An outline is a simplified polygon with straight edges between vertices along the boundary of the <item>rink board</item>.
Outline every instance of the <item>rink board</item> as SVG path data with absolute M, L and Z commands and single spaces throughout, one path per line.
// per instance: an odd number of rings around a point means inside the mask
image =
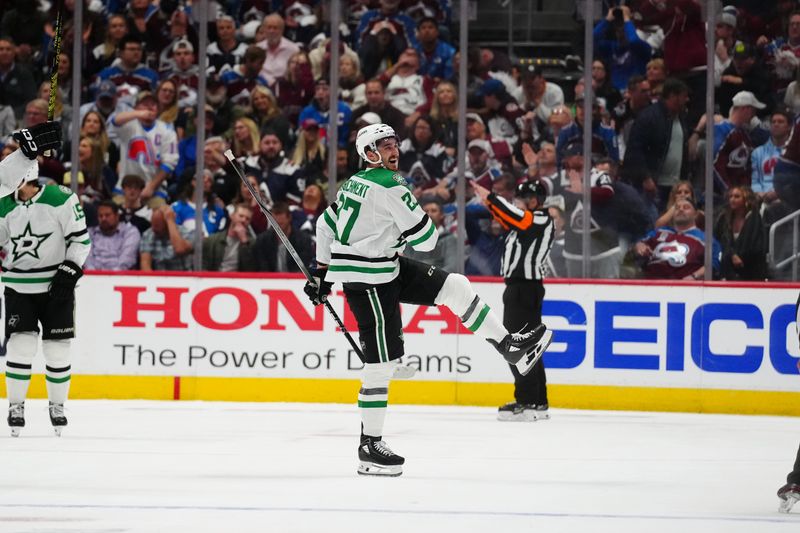
M 165 275 L 91 274 L 82 279 L 78 292 L 71 398 L 120 398 L 253 401 L 355 402 L 361 363 L 323 308 L 314 308 L 306 302 L 300 278 L 277 275 Z M 588 282 L 562 280 L 548 281 L 543 319 L 554 332 L 554 341 L 545 357 L 551 406 L 579 408 L 800 415 L 800 378 L 796 364 L 800 357 L 794 307 L 800 285 L 667 284 L 647 282 Z M 486 342 L 460 327 L 458 319 L 445 309 L 402 306 L 407 363 L 421 369 L 413 381 L 392 383 L 390 398 L 393 403 L 430 404 L 495 405 L 512 399 L 511 376 L 507 366 Z M 502 313 L 502 281 L 478 277 L 474 288 L 491 307 Z M 340 292 L 330 299 L 350 331 L 358 330 Z M 44 397 L 44 378 L 37 374 L 32 381 L 31 397 Z M 45 362 L 37 356 L 33 372 L 41 374 Z

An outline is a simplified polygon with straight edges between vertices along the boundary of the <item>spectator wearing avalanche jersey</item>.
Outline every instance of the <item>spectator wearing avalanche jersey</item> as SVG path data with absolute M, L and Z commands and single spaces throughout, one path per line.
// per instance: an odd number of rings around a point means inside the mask
M 789 138 L 786 142 L 784 149 L 774 168 L 773 183 L 774 189 L 780 202 L 775 206 L 782 208 L 777 210 L 774 217 L 770 217 L 771 222 L 800 208 L 800 182 L 797 178 L 800 173 L 800 115 L 794 120 Z
M 118 57 L 110 66 L 103 69 L 98 76 L 98 83 L 108 79 L 118 87 L 117 94 L 126 103 L 133 104 L 133 97 L 140 91 L 153 91 L 159 80 L 158 74 L 153 70 L 145 66 L 142 62 L 143 46 L 141 42 L 132 36 L 124 36 L 118 44 Z
M 728 188 L 741 185 L 750 186 L 752 175 L 752 159 L 753 143 L 750 136 L 751 122 L 756 113 L 756 109 L 763 109 L 767 106 L 759 101 L 750 91 L 741 91 L 733 97 L 729 118 L 715 125 L 713 143 L 715 186 L 716 192 L 725 194 Z M 696 145 L 694 141 L 705 131 L 706 118 L 704 114 L 698 122 L 690 141 L 690 152 L 694 153 Z
M 703 231 L 696 227 L 695 222 L 697 215 L 696 206 L 688 199 L 678 199 L 675 204 L 672 225 L 656 228 L 634 245 L 634 252 L 642 267 L 642 272 L 647 279 L 700 280 L 704 278 L 705 270 L 704 264 L 705 244 L 705 236 Z M 712 266 L 715 277 L 720 270 L 721 248 L 717 240 L 712 240 Z
M 142 92 L 138 96 L 134 110 L 117 113 L 109 119 L 109 132 L 116 132 L 121 147 L 119 176 L 133 174 L 141 176 L 145 181 L 145 187 L 141 194 L 141 198 L 154 208 L 164 204 L 167 197 L 165 181 L 173 172 L 178 162 L 177 137 L 173 127 L 157 119 L 157 101 L 151 92 Z M 121 178 L 114 190 L 115 195 L 122 195 Z
M 436 19 L 432 17 L 426 16 L 418 20 L 417 29 L 419 44 L 416 48 L 419 54 L 420 62 L 419 74 L 426 75 L 438 82 L 443 79 L 448 81 L 453 75 L 453 59 L 455 55 L 455 49 L 449 44 L 439 39 L 439 28 Z
M 375 47 L 375 37 L 383 27 L 392 34 L 393 39 L 398 41 L 396 48 L 401 50 L 409 46 L 417 47 L 419 43 L 416 37 L 414 20 L 400 10 L 400 0 L 380 0 L 380 8 L 370 10 L 363 14 L 355 32 L 355 49 L 360 50 L 368 50 Z
M 256 85 L 267 87 L 269 82 L 260 74 L 266 58 L 266 54 L 265 50 L 255 45 L 250 45 L 244 54 L 242 63 L 229 70 L 225 71 L 221 76 L 221 80 L 227 90 L 227 96 L 230 101 L 236 105 L 244 106 L 248 106 L 252 91 Z
M 207 49 L 207 57 L 210 65 L 218 75 L 240 64 L 247 48 L 246 44 L 237 40 L 236 33 L 236 23 L 234 18 L 228 15 L 224 15 L 216 18 L 216 25 L 217 41 L 212 42 Z

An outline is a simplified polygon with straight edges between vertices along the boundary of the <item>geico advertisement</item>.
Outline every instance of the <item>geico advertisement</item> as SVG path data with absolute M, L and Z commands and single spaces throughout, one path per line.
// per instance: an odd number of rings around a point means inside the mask
M 88 374 L 118 374 L 274 377 L 358 378 L 361 362 L 323 307 L 313 307 L 302 292 L 303 280 L 293 278 L 105 276 L 87 275 L 78 288 L 74 372 Z M 800 387 L 796 363 L 800 354 L 795 326 L 796 289 L 600 284 L 547 283 L 543 319 L 554 332 L 554 341 L 544 358 L 550 383 L 797 391 Z M 406 362 L 419 368 L 418 379 L 478 382 L 509 382 L 508 366 L 487 342 L 462 328 L 458 319 L 446 309 L 402 305 Z M 477 282 L 473 287 L 496 313 L 502 315 L 503 283 Z M 357 341 L 357 326 L 338 285 L 330 300 Z

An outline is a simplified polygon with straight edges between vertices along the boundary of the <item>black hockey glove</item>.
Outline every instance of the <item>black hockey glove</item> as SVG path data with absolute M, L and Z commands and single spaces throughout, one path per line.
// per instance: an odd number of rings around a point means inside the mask
M 81 267 L 69 260 L 66 260 L 58 266 L 56 273 L 51 282 L 49 289 L 49 294 L 52 298 L 64 300 L 69 299 L 74 293 L 75 287 L 79 278 L 83 275 L 83 271 Z
M 332 284 L 324 280 L 327 268 L 321 269 L 313 269 L 311 273 L 314 283 L 308 281 L 304 287 L 304 291 L 311 301 L 315 306 L 325 302 L 328 296 L 331 292 Z
M 12 134 L 13 139 L 19 144 L 21 150 L 26 157 L 32 160 L 43 153 L 48 150 L 60 148 L 61 144 L 61 123 L 53 121 L 50 121 L 20 130 Z

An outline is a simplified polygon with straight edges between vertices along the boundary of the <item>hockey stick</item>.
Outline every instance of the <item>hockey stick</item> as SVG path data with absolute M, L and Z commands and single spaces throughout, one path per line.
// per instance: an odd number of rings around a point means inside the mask
M 239 177 L 246 186 L 262 212 L 268 220 L 273 229 L 310 284 L 316 285 L 316 282 L 301 259 L 283 231 L 282 231 L 271 213 L 264 204 L 259 194 L 248 180 L 236 162 L 233 154 L 231 150 L 227 150 L 224 154 L 229 161 Z M 347 339 L 353 349 L 362 361 L 365 362 L 364 356 L 360 348 L 345 327 L 342 321 L 327 299 L 324 302 L 325 307 Z
M 57 16 L 53 44 L 53 56 L 50 77 L 50 92 L 48 102 L 47 120 L 51 122 L 54 118 L 56 101 L 56 94 L 58 82 L 58 73 L 60 61 L 60 56 L 62 44 L 63 20 L 63 0 L 60 0 Z

